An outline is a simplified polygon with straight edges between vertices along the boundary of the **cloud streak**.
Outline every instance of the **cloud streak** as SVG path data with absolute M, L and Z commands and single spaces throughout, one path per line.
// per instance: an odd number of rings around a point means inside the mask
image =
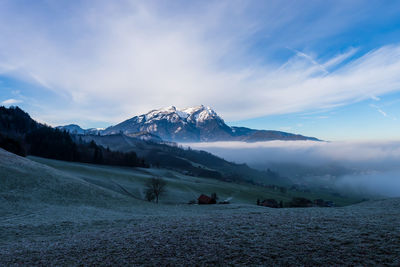
M 2 100 L 1 105 L 7 106 L 14 105 L 20 103 L 22 103 L 22 100 L 12 99 L 8 99 L 3 101 Z

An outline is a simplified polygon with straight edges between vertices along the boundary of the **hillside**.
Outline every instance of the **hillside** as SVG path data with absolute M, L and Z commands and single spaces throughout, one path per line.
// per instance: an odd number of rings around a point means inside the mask
M 251 200 L 260 196 L 280 198 L 285 196 L 280 193 L 264 188 L 226 183 L 210 179 L 195 178 L 161 169 L 135 169 L 94 165 L 35 158 L 28 159 L 0 150 L 1 199 L 0 206 L 0 265 L 130 265 L 195 264 L 216 265 L 220 264 L 255 265 L 398 265 L 399 239 L 395 233 L 399 233 L 400 199 L 395 199 L 367 202 L 342 208 L 272 209 L 254 205 Z M 137 199 L 144 180 L 158 174 L 168 180 L 168 194 L 161 199 L 161 204 L 157 205 Z M 230 196 L 232 204 L 206 206 L 179 204 L 202 193 L 215 192 L 222 198 Z M 127 190 L 128 194 L 121 187 Z
M 106 207 L 131 205 L 136 201 L 118 192 L 109 188 L 98 186 L 85 180 L 82 176 L 76 175 L 61 171 L 43 164 L 38 163 L 26 158 L 20 157 L 0 149 L 0 214 L 4 215 L 12 213 L 18 213 L 22 211 L 28 211 L 32 212 L 45 207 L 54 206 L 84 205 L 96 207 Z
M 280 176 L 279 173 L 268 171 L 260 171 L 249 167 L 245 164 L 238 164 L 227 161 L 212 154 L 204 151 L 185 149 L 174 144 L 157 143 L 144 141 L 137 138 L 130 137 L 123 134 L 116 134 L 114 135 L 94 135 L 78 136 L 85 142 L 89 142 L 93 141 L 98 144 L 116 151 L 122 151 L 127 153 L 133 151 L 140 157 L 145 159 L 148 163 L 154 166 L 166 168 L 178 171 L 195 176 L 201 176 L 213 178 L 225 181 L 237 182 L 241 183 L 245 182 L 266 185 L 274 184 L 275 185 L 288 185 L 292 183 L 289 178 Z
M 34 157 L 30 157 L 31 160 L 45 165 L 72 176 L 79 177 L 87 182 L 119 193 L 132 198 L 144 200 L 144 185 L 147 180 L 153 177 L 161 177 L 167 181 L 168 185 L 168 193 L 161 199 L 161 203 L 166 204 L 185 204 L 192 200 L 196 200 L 199 195 L 204 193 L 209 195 L 213 192 L 217 193 L 221 200 L 228 199 L 233 203 L 238 203 L 255 204 L 257 199 L 272 198 L 286 202 L 290 201 L 292 197 L 307 197 L 311 199 L 323 198 L 332 200 L 339 205 L 347 205 L 359 201 L 359 199 L 334 196 L 328 193 L 320 192 L 302 192 L 288 191 L 283 193 L 277 188 L 271 188 L 248 184 L 239 184 L 221 181 L 203 177 L 195 177 L 166 169 L 160 168 L 152 168 L 148 169 L 140 168 L 128 168 L 101 166 L 97 165 L 67 162 Z
M 146 205 L 143 193 L 145 182 L 151 177 L 163 177 L 168 183 L 168 194 L 160 200 L 163 204 L 183 204 L 195 199 L 201 194 L 210 194 L 215 191 L 222 200 L 230 198 L 233 203 L 242 203 L 255 204 L 256 199 L 275 198 L 279 200 L 288 201 L 294 196 L 306 196 L 311 199 L 318 198 L 329 198 L 339 205 L 354 203 L 357 199 L 336 197 L 331 195 L 316 192 L 312 193 L 293 192 L 289 191 L 283 193 L 278 189 L 246 184 L 239 184 L 215 180 L 203 177 L 195 177 L 166 169 L 160 168 L 133 168 L 115 167 L 60 161 L 35 157 L 23 158 L 0 149 L 0 174 L 1 178 L 0 196 L 6 201 L 2 201 L 2 205 L 13 203 L 18 207 L 25 210 L 25 204 L 56 205 L 83 205 L 109 208 L 142 204 Z M 9 209 L 4 207 L 3 211 Z

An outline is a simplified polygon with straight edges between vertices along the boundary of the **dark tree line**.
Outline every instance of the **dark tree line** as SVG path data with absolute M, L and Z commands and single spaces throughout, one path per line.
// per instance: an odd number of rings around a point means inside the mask
M 117 151 L 112 151 L 109 149 L 102 146 L 97 145 L 94 141 L 87 143 L 79 143 L 78 148 L 79 161 L 82 162 L 98 164 L 111 165 L 125 166 L 134 167 L 148 167 L 148 165 L 143 159 L 139 158 L 135 152 L 129 152 L 125 153 Z
M 23 135 L 28 132 L 38 128 L 39 124 L 37 122 L 30 118 L 29 114 L 25 112 L 18 107 L 14 107 L 6 108 L 0 105 L 0 132 L 6 132 L 13 135 Z
M 25 140 L 28 145 L 28 150 L 30 155 L 33 155 L 48 158 L 69 161 L 79 161 L 79 155 L 77 146 L 72 140 L 71 136 L 67 132 L 45 126 L 43 126 L 26 134 Z
M 0 106 L 0 147 L 11 152 L 22 156 L 31 155 L 53 159 L 88 163 L 137 167 L 149 167 L 143 159 L 139 158 L 135 152 L 124 153 L 110 150 L 98 145 L 93 141 L 89 143 L 81 142 L 75 142 L 68 132 L 53 128 L 49 126 L 37 123 L 26 113 L 17 107 L 6 108 Z
M 20 156 L 26 156 L 26 149 L 24 145 L 23 144 L 23 140 L 20 138 L 12 138 L 2 134 L 1 132 L 0 135 L 0 148 L 2 148 L 12 153 L 16 154 Z

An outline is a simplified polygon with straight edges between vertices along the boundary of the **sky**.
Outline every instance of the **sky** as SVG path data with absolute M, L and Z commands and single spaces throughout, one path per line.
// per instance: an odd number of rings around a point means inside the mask
M 398 140 L 400 130 L 400 3 L 396 1 L 215 1 L 131 1 L 127 0 L 105 1 L 0 0 L 0 104 L 5 106 L 18 105 L 38 120 L 54 126 L 75 123 L 85 128 L 109 126 L 153 109 L 172 105 L 182 108 L 203 104 L 212 107 L 229 125 L 294 132 L 327 140 Z

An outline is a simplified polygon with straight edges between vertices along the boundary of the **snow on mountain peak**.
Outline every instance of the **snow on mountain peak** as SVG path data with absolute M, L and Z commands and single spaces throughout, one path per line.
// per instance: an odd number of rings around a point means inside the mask
M 188 113 L 190 119 L 196 122 L 203 122 L 207 120 L 208 119 L 218 117 L 218 116 L 215 111 L 210 108 L 209 106 L 206 107 L 202 105 L 200 106 L 184 109 L 183 111 Z
M 218 117 L 215 111 L 208 106 L 201 105 L 199 106 L 191 107 L 183 109 L 178 109 L 174 106 L 171 106 L 159 109 L 156 109 L 149 112 L 147 114 L 136 117 L 138 123 L 142 122 L 149 123 L 154 120 L 168 119 L 168 121 L 175 122 L 182 120 L 184 123 L 189 122 L 203 122 L 208 119 Z
M 176 110 L 176 112 L 180 118 L 185 119 L 189 116 L 189 114 L 180 110 Z
M 202 122 L 210 118 L 217 116 L 215 112 L 211 109 L 208 107 L 199 113 L 197 118 L 196 121 L 201 122 Z
M 176 111 L 176 107 L 174 106 L 170 106 L 165 108 L 160 109 L 160 111 L 164 111 L 171 112 Z
M 204 109 L 204 106 L 202 105 L 199 106 L 191 107 L 183 109 L 182 112 L 189 114 L 187 115 L 193 115 L 191 114 L 195 113 L 200 110 Z

